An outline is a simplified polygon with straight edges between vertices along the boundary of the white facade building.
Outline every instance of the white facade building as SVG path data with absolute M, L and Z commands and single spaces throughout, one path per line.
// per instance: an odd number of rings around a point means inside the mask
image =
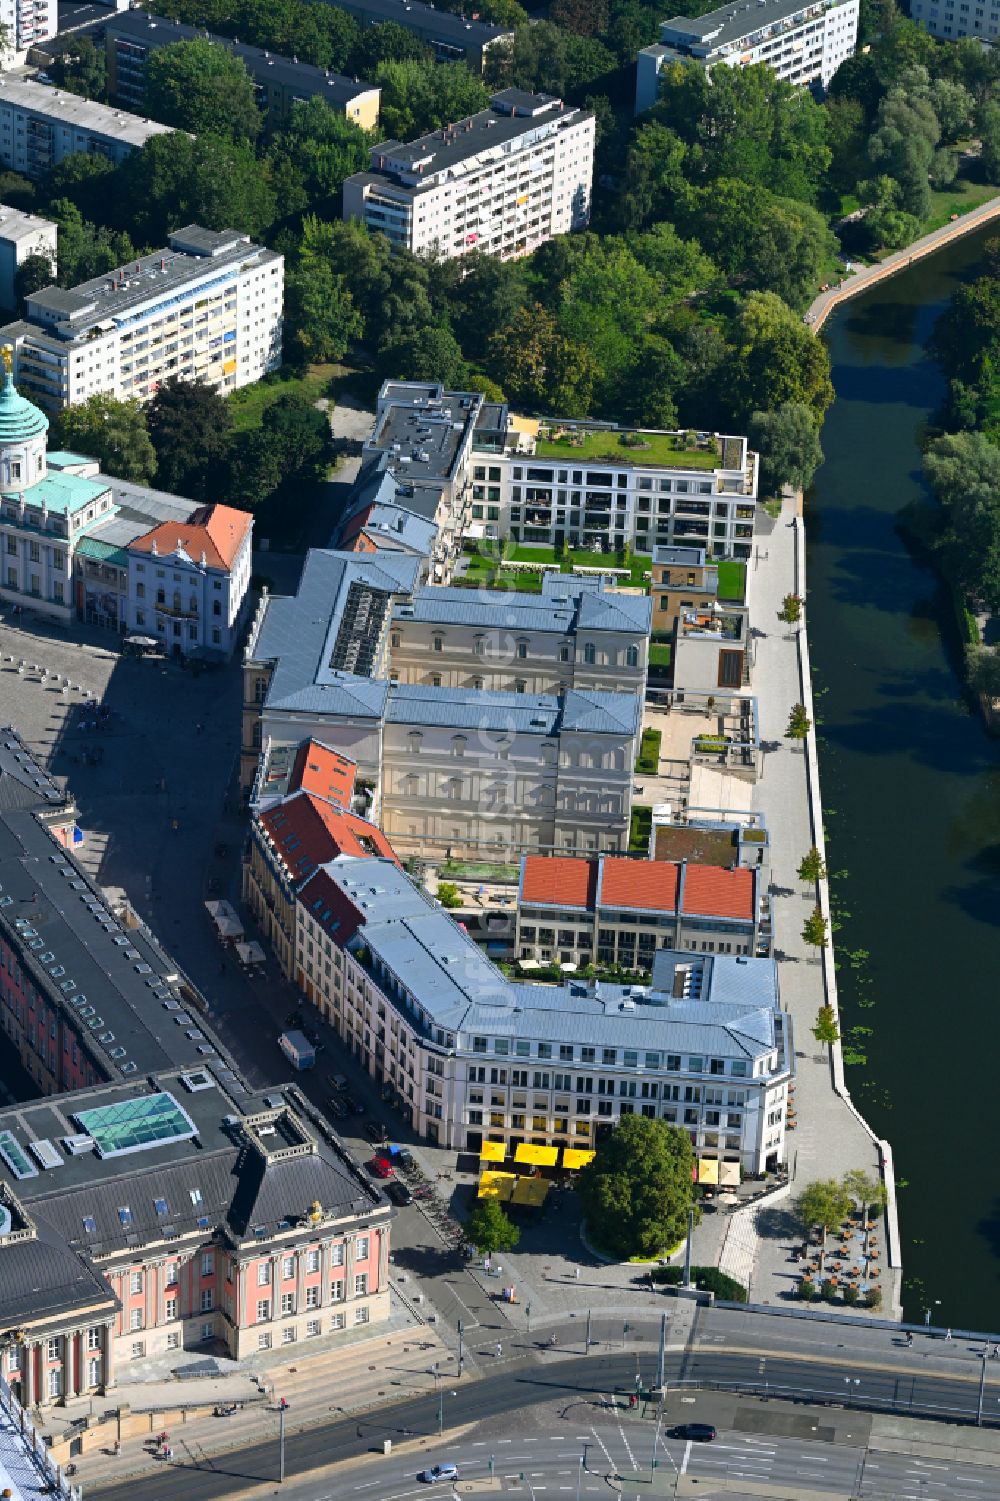
M 171 133 L 172 128 L 31 80 L 5 74 L 0 77 L 0 164 L 35 179 L 68 156 L 78 153 L 100 155 L 117 164 L 156 135 Z M 4 0 L 0 0 L 0 14 L 5 12 Z
M 687 1129 L 700 1160 L 737 1163 L 750 1174 L 778 1166 L 785 1159 L 785 1112 L 795 1061 L 790 1018 L 780 1007 L 776 963 L 771 959 L 656 951 L 650 987 L 591 984 L 540 985 L 512 982 L 486 958 L 467 933 L 388 860 L 343 858 L 320 868 L 298 893 L 296 937 L 296 981 L 375 1080 L 395 1091 L 418 1134 L 451 1149 L 478 1151 L 485 1141 L 504 1142 L 512 1152 L 520 1142 L 590 1148 L 626 1114 L 638 1112 Z
M 511 88 L 494 95 L 489 108 L 407 144 L 389 140 L 373 148 L 371 170 L 350 176 L 344 183 L 344 218 L 356 218 L 412 252 L 454 258 L 476 251 L 506 259 L 528 254 L 549 238 L 585 227 L 589 221 L 596 123 L 591 113 L 564 105 L 560 99 Z
M 0 344 L 12 348 L 17 384 L 50 412 L 79 403 L 98 393 L 143 401 L 154 395 L 161 381 L 173 376 L 207 383 L 223 393 L 253 383 L 281 364 L 282 341 L 283 257 L 233 230 L 212 231 L 191 225 L 171 235 L 168 247 L 69 290 L 50 287 L 28 298 L 25 318 L 0 328 Z
M 135 632 L 157 634 L 168 651 L 231 656 L 249 603 L 253 518 L 249 513 L 219 504 L 200 507 L 186 522 L 165 522 L 129 544 L 127 626 Z
M 635 113 L 640 114 L 656 105 L 662 68 L 674 61 L 696 61 L 709 68 L 719 63 L 739 67 L 765 62 L 779 77 L 797 85 L 817 85 L 825 89 L 843 61 L 856 51 L 860 0 L 744 0 L 738 5 L 723 5 L 696 18 L 676 17 L 661 24 L 661 41 L 638 52 Z
M 3 56 L 3 67 L 23 66 L 30 48 L 54 36 L 58 30 L 58 11 L 57 0 L 0 0 L 0 22 L 7 30 L 8 44 Z
M 18 268 L 30 257 L 35 255 L 44 256 L 49 262 L 51 276 L 55 276 L 57 261 L 57 224 L 40 217 L 5 205 L 0 205 L 0 306 L 13 310 L 17 303 L 16 280 Z
M 909 12 L 912 19 L 934 36 L 944 39 L 956 40 L 968 36 L 980 37 L 994 46 L 1000 37 L 1000 0 L 911 0 Z

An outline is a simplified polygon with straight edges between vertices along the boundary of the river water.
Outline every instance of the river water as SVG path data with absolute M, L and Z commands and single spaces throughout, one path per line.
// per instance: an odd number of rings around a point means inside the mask
M 983 244 L 995 229 L 962 240 L 842 308 L 826 325 L 836 396 L 821 435 L 826 458 L 807 503 L 809 631 L 817 697 L 821 773 L 831 872 L 843 871 L 832 890 L 844 913 L 837 940 L 844 1029 L 872 1028 L 854 1044 L 867 1060 L 847 1067 L 851 1092 L 875 1130 L 893 1143 L 898 1182 L 906 1317 L 919 1321 L 929 1305 L 938 1324 L 1000 1331 L 1000 1178 L 993 1149 L 1000 917 L 1000 740 L 992 740 L 964 700 L 958 671 L 960 648 L 948 601 L 933 571 L 908 546 L 897 525 L 902 508 L 926 495 L 919 464 L 923 430 L 942 398 L 943 381 L 924 349 L 936 319 L 959 282 L 976 274 Z

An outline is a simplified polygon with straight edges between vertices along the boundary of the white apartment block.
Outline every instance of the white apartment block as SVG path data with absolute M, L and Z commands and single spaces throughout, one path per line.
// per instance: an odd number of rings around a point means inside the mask
M 281 364 L 282 334 L 283 257 L 233 230 L 213 231 L 191 225 L 172 234 L 166 248 L 69 290 L 49 287 L 27 299 L 25 318 L 0 329 L 0 345 L 12 348 L 16 383 L 46 410 L 57 411 L 99 393 L 122 399 L 148 400 L 169 376 L 206 383 L 224 393 L 255 382 Z
M 58 30 L 58 11 L 57 0 L 0 0 L 0 23 L 6 28 L 7 44 L 3 54 L 3 67 L 22 66 L 31 47 L 53 37 Z
M 55 276 L 57 260 L 57 225 L 39 216 L 0 204 L 0 306 L 13 310 L 17 305 L 16 278 L 19 267 L 31 256 L 43 256 L 49 261 L 50 275 Z
M 344 217 L 359 219 L 411 252 L 453 259 L 475 251 L 507 259 L 527 254 L 552 237 L 585 227 L 589 221 L 596 123 L 591 113 L 567 106 L 557 98 L 509 88 L 493 96 L 490 108 L 407 144 L 390 140 L 373 147 L 371 169 L 348 178 L 344 184 Z
M 694 18 L 678 17 L 661 23 L 661 41 L 638 52 L 635 111 L 639 115 L 655 105 L 659 93 L 661 69 L 672 62 L 695 61 L 709 69 L 719 63 L 739 67 L 765 62 L 779 77 L 794 84 L 826 88 L 842 62 L 856 51 L 860 0 L 746 0 L 738 0 Z
M 911 0 L 909 12 L 912 19 L 932 35 L 944 39 L 956 40 L 968 36 L 979 37 L 995 45 L 1000 34 L 1000 3 L 996 0 Z
M 787 1089 L 795 1070 L 790 1018 L 780 1007 L 776 965 L 771 959 L 656 951 L 650 987 L 587 984 L 541 985 L 512 982 L 486 958 L 467 933 L 388 860 L 342 858 L 319 868 L 297 895 L 296 982 L 374 1079 L 392 1091 L 419 1135 L 454 1150 L 478 1151 L 485 1141 L 504 1142 L 512 1152 L 521 1142 L 591 1148 L 627 1113 L 663 1119 L 688 1131 L 700 1161 L 737 1163 L 750 1174 L 784 1162 Z
M 117 165 L 155 135 L 171 133 L 172 128 L 31 80 L 5 74 L 0 77 L 0 165 L 35 179 L 72 154 L 102 155 Z

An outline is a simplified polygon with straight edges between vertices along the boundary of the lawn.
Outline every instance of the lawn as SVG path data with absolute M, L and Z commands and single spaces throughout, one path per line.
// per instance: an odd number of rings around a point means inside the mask
M 548 546 L 514 546 L 510 554 L 510 561 L 538 564 L 539 568 L 559 561 L 562 573 L 570 573 L 574 565 L 593 569 L 622 570 L 628 568 L 630 572 L 629 587 L 648 588 L 648 580 L 644 577 L 649 570 L 651 560 L 645 556 L 634 556 L 627 561 L 622 553 L 596 553 L 586 549 L 573 549 L 566 552 L 561 560 L 557 560 L 554 549 Z
M 741 604 L 745 602 L 746 586 L 746 562 L 724 559 L 718 561 L 719 589 L 720 599 L 736 602 Z
M 644 856 L 648 854 L 652 823 L 652 807 L 647 805 L 633 805 L 630 822 L 629 853 Z
M 265 411 L 283 395 L 290 394 L 305 396 L 314 401 L 330 393 L 330 387 L 335 377 L 343 372 L 343 367 L 332 364 L 310 365 L 304 374 L 279 371 L 252 385 L 239 389 L 228 398 L 236 431 L 252 431 L 261 426 Z
M 651 642 L 649 650 L 649 663 L 650 667 L 666 668 L 670 666 L 672 658 L 672 643 Z
M 976 208 L 997 194 L 997 188 L 989 184 L 974 182 L 960 176 L 952 188 L 931 192 L 931 213 L 921 228 L 921 234 L 929 233 L 946 225 L 954 214 L 962 215 Z
M 535 456 L 541 458 L 587 461 L 604 461 L 649 464 L 678 468 L 711 470 L 721 462 L 718 446 L 713 440 L 707 449 L 689 447 L 681 436 L 662 433 L 627 433 L 583 431 L 575 434 L 576 440 L 542 438 L 536 439 Z M 633 443 L 622 440 L 635 438 L 641 441 Z
M 635 771 L 648 775 L 656 775 L 658 770 L 662 735 L 659 730 L 648 728 L 642 731 L 640 750 L 635 765 Z

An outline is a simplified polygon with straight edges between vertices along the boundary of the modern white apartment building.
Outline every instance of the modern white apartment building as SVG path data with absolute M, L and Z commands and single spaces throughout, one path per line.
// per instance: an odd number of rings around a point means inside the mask
M 814 85 L 825 89 L 842 62 L 856 51 L 860 0 L 737 0 L 693 18 L 679 16 L 661 23 L 661 41 L 638 52 L 635 112 L 641 114 L 656 104 L 662 67 L 675 61 L 696 61 L 709 69 L 719 63 L 739 67 L 764 62 L 780 77 L 796 85 Z
M 170 133 L 170 127 L 99 104 L 78 95 L 9 74 L 0 75 L 0 165 L 35 179 L 69 156 L 78 153 L 103 156 L 117 164 L 156 135 Z
M 493 96 L 491 107 L 407 144 L 388 140 L 372 149 L 371 169 L 348 178 L 344 184 L 344 217 L 359 219 L 411 252 L 453 258 L 476 251 L 505 259 L 525 255 L 552 237 L 585 227 L 589 221 L 596 121 L 590 112 L 566 106 L 560 99 L 509 88 Z
M 3 54 L 3 67 L 19 66 L 23 65 L 32 46 L 36 45 L 54 36 L 58 30 L 58 11 L 57 0 L 0 0 L 0 23 L 6 28 L 7 44 Z
M 17 303 L 16 280 L 19 267 L 31 256 L 43 256 L 49 263 L 51 276 L 55 276 L 57 260 L 57 225 L 39 216 L 0 204 L 0 306 L 13 310 Z
M 296 981 L 374 1078 L 395 1092 L 418 1134 L 452 1149 L 478 1151 L 485 1141 L 591 1147 L 630 1112 L 663 1119 L 688 1131 L 701 1161 L 738 1163 L 748 1173 L 775 1167 L 784 1160 L 787 1088 L 795 1070 L 790 1018 L 780 1007 L 776 964 L 770 959 L 657 950 L 650 988 L 572 982 L 562 985 L 519 984 L 508 979 L 449 916 L 388 860 L 345 858 L 321 867 L 297 894 Z
M 190 225 L 171 234 L 168 247 L 71 289 L 47 288 L 27 299 L 25 318 L 0 328 L 0 344 L 13 350 L 15 381 L 49 412 L 79 403 L 98 393 L 144 401 L 154 395 L 161 381 L 173 376 L 207 383 L 223 393 L 254 382 L 281 363 L 282 331 L 283 257 L 233 230 L 213 231 Z
M 945 39 L 955 40 L 968 36 L 979 37 L 995 45 L 1000 35 L 1000 3 L 996 0 L 910 0 L 909 16 L 932 35 Z

